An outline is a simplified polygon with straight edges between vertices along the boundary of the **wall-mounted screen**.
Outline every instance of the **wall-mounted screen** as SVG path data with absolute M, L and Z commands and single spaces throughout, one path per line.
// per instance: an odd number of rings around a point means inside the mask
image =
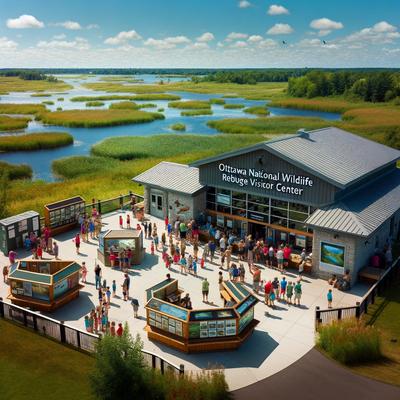
M 340 245 L 327 243 L 325 242 L 321 242 L 320 253 L 320 265 L 321 269 L 329 272 L 338 273 L 343 273 L 345 261 L 344 262 L 345 256 L 345 247 Z
M 219 193 L 217 193 L 216 199 L 218 204 L 228 206 L 232 205 L 231 204 L 231 199 L 230 195 L 223 194 Z

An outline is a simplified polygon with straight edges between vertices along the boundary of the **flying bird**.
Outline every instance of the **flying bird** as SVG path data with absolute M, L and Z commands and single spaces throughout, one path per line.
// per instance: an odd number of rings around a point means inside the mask
M 324 40 L 322 40 L 323 44 L 326 45 L 328 43 Z
M 282 43 L 284 45 L 288 44 L 287 43 L 287 42 L 283 40 Z

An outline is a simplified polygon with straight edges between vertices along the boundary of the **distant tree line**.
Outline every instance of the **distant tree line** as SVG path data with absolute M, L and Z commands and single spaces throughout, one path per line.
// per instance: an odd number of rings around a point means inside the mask
M 352 96 L 368 102 L 386 102 L 400 96 L 400 72 L 395 70 L 370 72 L 371 71 L 336 71 L 332 72 L 320 71 L 315 70 L 299 77 L 293 77 L 289 78 L 288 89 L 288 94 L 297 97 L 304 97 L 311 98 L 321 96 L 341 95 Z
M 5 70 L 0 70 L 0 76 L 17 77 L 18 77 L 24 80 L 45 80 L 53 82 L 56 82 L 57 80 L 54 76 L 48 75 L 38 70 L 28 69 L 21 69 L 23 70 L 15 69 L 7 69 Z

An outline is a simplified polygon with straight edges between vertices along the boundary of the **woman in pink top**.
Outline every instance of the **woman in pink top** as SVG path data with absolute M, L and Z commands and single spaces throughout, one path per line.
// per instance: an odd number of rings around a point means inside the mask
M 74 240 L 76 249 L 76 253 L 79 254 L 80 244 L 80 237 L 79 233 L 77 233 Z
M 292 250 L 291 249 L 289 246 L 290 245 L 285 245 L 284 249 L 283 249 L 284 267 L 285 268 L 287 268 L 289 263 Z

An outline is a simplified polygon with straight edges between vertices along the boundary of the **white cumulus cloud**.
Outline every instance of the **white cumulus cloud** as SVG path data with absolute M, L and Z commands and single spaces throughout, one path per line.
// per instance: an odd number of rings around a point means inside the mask
M 171 49 L 176 47 L 177 45 L 182 44 L 186 44 L 192 42 L 185 36 L 176 36 L 174 37 L 169 37 L 162 39 L 158 39 L 150 38 L 148 39 L 143 43 L 147 46 L 153 47 L 159 49 Z
M 289 34 L 293 32 L 293 29 L 289 24 L 277 23 L 267 31 L 267 34 L 274 35 L 276 35 Z
M 243 48 L 248 46 L 248 44 L 244 41 L 237 41 L 231 45 L 231 47 L 236 48 Z
M 66 35 L 64 34 L 58 34 L 60 35 L 55 35 L 54 34 L 53 39 L 57 40 L 61 40 L 66 38 Z
M 334 30 L 338 30 L 343 28 L 343 24 L 340 22 L 334 21 L 328 18 L 323 17 L 325 18 L 316 19 L 312 21 L 311 20 L 310 27 L 319 31 L 319 33 L 318 31 L 319 36 L 325 36 L 332 32 Z
M 137 40 L 141 39 L 141 36 L 134 30 L 130 30 L 132 31 L 123 31 L 119 32 L 116 36 L 105 39 L 104 43 L 107 44 L 114 45 L 118 45 L 123 44 L 130 40 Z
M 90 24 L 86 26 L 86 29 L 90 30 L 93 29 L 99 29 L 99 25 L 97 24 Z
M 238 7 L 243 9 L 251 7 L 252 4 L 249 1 L 245 0 L 241 0 L 240 2 L 239 0 Z
M 236 40 L 247 39 L 249 35 L 244 33 L 234 32 L 232 32 L 228 34 L 226 38 L 227 41 L 232 41 Z
M 289 10 L 283 6 L 274 4 L 270 6 L 267 12 L 270 15 L 280 15 L 289 14 Z
M 205 42 L 196 42 L 192 44 L 189 44 L 186 48 L 186 49 L 197 50 L 209 49 L 209 47 L 207 43 Z
M 203 34 L 196 39 L 199 42 L 207 42 L 211 41 L 215 39 L 214 35 L 210 32 L 207 32 Z
M 87 40 L 83 38 L 78 37 L 74 39 L 76 40 L 70 41 L 62 40 L 40 41 L 36 44 L 38 48 L 57 49 L 68 49 L 83 50 L 87 50 L 90 48 L 89 44 Z
M 247 38 L 248 42 L 254 43 L 259 42 L 263 40 L 263 37 L 259 35 L 251 35 L 248 39 Z
M 344 42 L 357 42 L 359 46 L 363 43 L 381 44 L 392 43 L 396 39 L 400 38 L 400 34 L 397 30 L 396 26 L 392 25 L 385 21 L 380 21 L 371 27 L 367 27 L 348 36 L 344 40 Z
M 44 23 L 40 21 L 35 17 L 31 15 L 25 15 L 25 14 L 13 19 L 8 19 L 6 23 L 7 27 L 11 29 L 18 29 L 37 28 L 42 28 L 44 27 Z
M 6 38 L 8 37 L 0 37 L 0 49 L 13 49 L 17 47 L 19 45 L 14 41 L 13 40 Z
M 78 22 L 69 20 L 67 21 L 54 23 L 53 25 L 56 26 L 62 27 L 69 30 L 81 30 L 82 28 L 82 27 Z

